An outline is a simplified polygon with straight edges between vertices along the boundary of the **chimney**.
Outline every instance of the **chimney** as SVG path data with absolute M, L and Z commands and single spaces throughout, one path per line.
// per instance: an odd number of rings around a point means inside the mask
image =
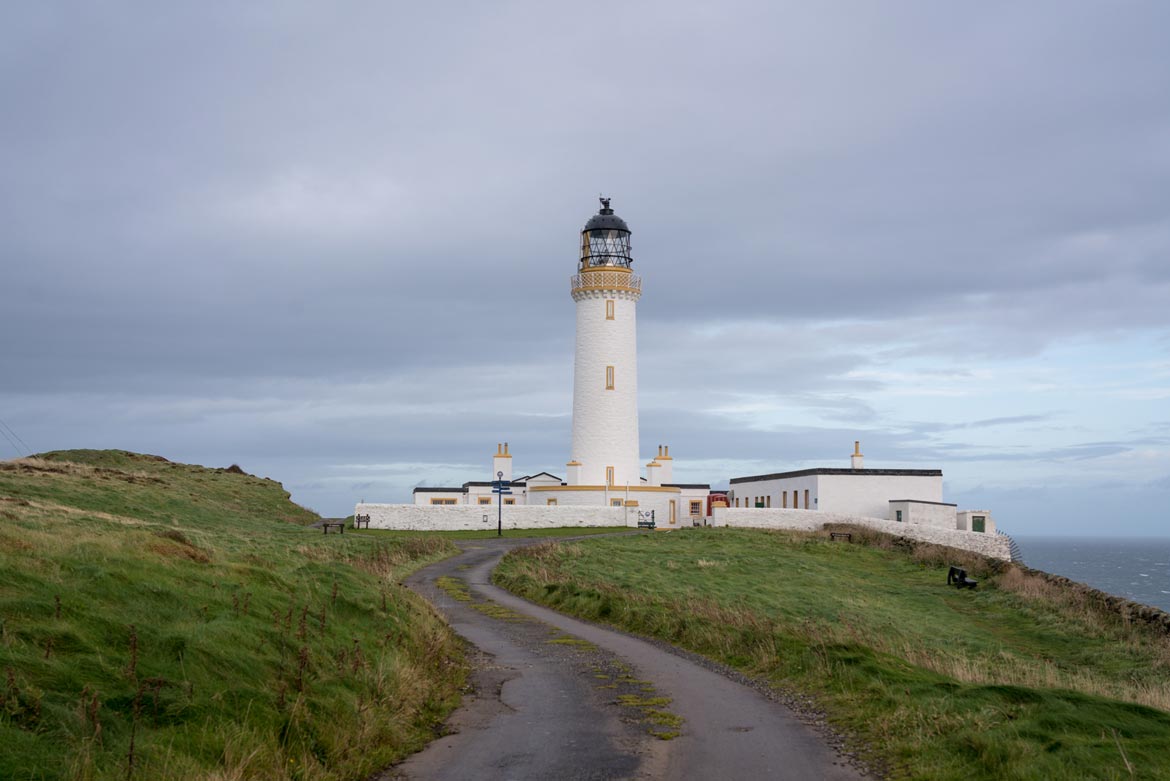
M 863 470 L 863 456 L 860 450 L 860 445 L 859 441 L 855 441 L 854 446 L 854 451 L 851 457 L 851 467 L 855 470 Z

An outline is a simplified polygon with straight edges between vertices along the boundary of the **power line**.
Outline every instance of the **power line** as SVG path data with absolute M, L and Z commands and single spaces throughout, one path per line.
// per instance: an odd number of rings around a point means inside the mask
M 0 419 L 0 433 L 3 433 L 5 437 L 17 452 L 20 455 L 31 456 L 31 449 L 7 423 L 2 419 Z M 23 454 L 13 441 L 14 438 L 25 449 Z

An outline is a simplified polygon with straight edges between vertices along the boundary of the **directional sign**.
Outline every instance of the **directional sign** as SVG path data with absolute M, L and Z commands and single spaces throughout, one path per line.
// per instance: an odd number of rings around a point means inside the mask
M 493 489 L 493 493 L 498 494 L 505 495 L 509 495 L 513 493 L 510 489 Z

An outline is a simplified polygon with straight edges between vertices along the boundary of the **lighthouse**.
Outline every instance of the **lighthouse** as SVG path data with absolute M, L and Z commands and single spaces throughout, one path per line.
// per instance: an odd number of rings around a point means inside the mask
M 567 465 L 566 483 L 570 486 L 592 486 L 614 488 L 639 485 L 640 473 L 637 387 L 636 310 L 641 293 L 641 279 L 632 272 L 631 232 L 625 221 L 614 213 L 609 198 L 602 198 L 600 211 L 588 220 L 581 232 L 577 273 L 571 277 L 571 295 L 576 307 L 576 319 L 571 458 Z

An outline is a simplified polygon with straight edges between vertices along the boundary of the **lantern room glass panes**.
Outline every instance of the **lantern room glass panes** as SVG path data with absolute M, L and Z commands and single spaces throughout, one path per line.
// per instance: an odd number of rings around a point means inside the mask
M 632 262 L 631 255 L 630 232 L 614 229 L 595 229 L 586 231 L 582 235 L 582 264 L 584 268 L 599 267 L 614 267 L 629 268 Z

